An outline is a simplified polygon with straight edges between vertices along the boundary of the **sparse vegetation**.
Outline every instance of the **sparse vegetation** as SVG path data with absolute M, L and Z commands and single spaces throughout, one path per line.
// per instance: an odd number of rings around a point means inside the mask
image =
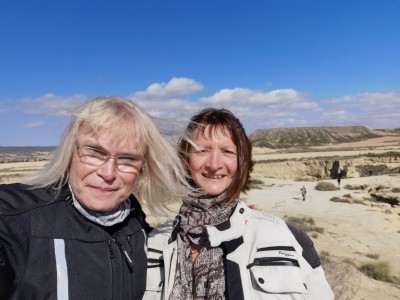
M 339 197 L 335 196 L 330 199 L 330 201 L 335 202 L 341 203 L 345 203 L 360 204 L 365 205 L 365 202 L 362 200 L 358 199 L 354 199 L 352 195 L 350 194 L 346 194 L 341 197 Z
M 344 187 L 344 189 L 351 190 L 364 190 L 369 186 L 367 185 L 354 185 L 346 184 Z
M 329 200 L 333 202 L 346 203 L 352 203 L 352 201 L 351 200 L 347 198 L 343 198 L 335 196 L 336 197 L 333 197 Z
M 334 184 L 330 182 L 326 182 L 322 181 L 323 182 L 318 182 L 316 186 L 315 187 L 316 190 L 321 191 L 332 191 L 339 190 L 339 188 Z
M 300 228 L 306 232 L 314 232 L 322 234 L 324 233 L 324 229 L 325 228 L 316 226 L 315 223 L 314 219 L 310 217 L 304 217 L 300 218 L 296 217 L 291 217 L 285 216 L 285 220 L 289 223 L 296 226 Z
M 360 266 L 359 269 L 362 272 L 366 275 L 377 280 L 388 282 L 394 282 L 394 278 L 390 275 L 390 268 L 388 262 L 384 262 L 380 261 L 382 262 L 371 263 L 367 263 Z
M 322 265 L 324 265 L 330 262 L 331 262 L 330 257 L 330 253 L 326 251 L 322 251 L 319 253 L 319 257 Z
M 366 256 L 372 259 L 376 259 L 375 260 L 379 258 L 379 254 L 375 254 L 369 253 L 367 254 L 366 255 Z
M 354 199 L 352 203 L 356 204 L 360 204 L 365 205 L 365 202 L 363 200 L 355 199 Z
M 251 179 L 250 182 L 250 189 L 262 189 L 262 187 L 264 183 L 262 180 L 256 179 Z

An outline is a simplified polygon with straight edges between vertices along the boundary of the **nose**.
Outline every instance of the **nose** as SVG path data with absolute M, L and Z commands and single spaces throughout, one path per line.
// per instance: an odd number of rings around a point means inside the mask
M 211 170 L 216 170 L 220 168 L 222 160 L 222 156 L 219 152 L 215 151 L 211 152 L 210 153 L 206 162 L 206 167 L 210 169 Z
M 114 157 L 110 157 L 106 162 L 97 169 L 97 175 L 98 175 L 104 179 L 106 181 L 111 181 L 115 179 L 117 175 L 118 170 L 117 172 L 116 162 Z

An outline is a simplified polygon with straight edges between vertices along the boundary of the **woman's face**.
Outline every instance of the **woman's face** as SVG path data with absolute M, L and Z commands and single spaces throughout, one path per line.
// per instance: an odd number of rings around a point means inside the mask
M 192 138 L 198 149 L 192 148 L 189 154 L 189 164 L 191 175 L 196 185 L 202 189 L 206 193 L 210 195 L 218 195 L 225 191 L 231 184 L 237 169 L 237 148 L 232 140 L 228 130 L 224 131 L 218 128 L 211 131 L 209 125 L 205 128 L 204 137 L 198 129 L 194 131 Z
M 110 158 L 102 165 L 98 167 L 87 164 L 83 162 L 75 148 L 70 165 L 69 181 L 76 199 L 83 205 L 91 210 L 104 212 L 113 210 L 122 202 L 130 196 L 134 187 L 135 180 L 140 170 L 141 163 L 134 172 L 126 173 L 119 171 L 117 167 L 117 163 L 115 158 Z M 120 155 L 124 157 L 139 157 L 138 148 L 134 136 L 125 139 L 120 141 L 110 140 L 107 130 L 101 130 L 97 137 L 92 134 L 82 134 L 78 137 L 77 144 L 81 147 L 88 146 L 99 151 L 113 155 L 113 156 Z

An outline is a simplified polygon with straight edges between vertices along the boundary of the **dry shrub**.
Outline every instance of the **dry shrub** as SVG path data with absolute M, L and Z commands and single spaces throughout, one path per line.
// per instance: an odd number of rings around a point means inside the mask
M 369 186 L 367 185 L 353 185 L 347 184 L 343 187 L 346 189 L 351 190 L 364 190 Z
M 378 262 L 374 263 L 367 263 L 360 266 L 359 269 L 362 272 L 366 275 L 377 280 L 388 282 L 393 282 L 393 279 L 390 275 L 390 268 L 388 263 L 386 262 Z
M 322 182 L 324 181 L 317 183 L 317 185 L 315 187 L 316 190 L 321 191 L 335 191 L 340 189 L 334 184 L 329 182 Z
M 322 265 L 324 265 L 330 262 L 331 262 L 330 257 L 329 258 L 330 254 L 330 253 L 326 251 L 322 251 L 319 253 L 319 257 Z
M 315 223 L 314 219 L 310 217 L 309 218 L 305 217 L 300 218 L 296 217 L 289 217 L 285 216 L 286 221 L 291 224 L 300 228 L 306 232 L 311 232 L 324 233 L 324 229 L 325 228 L 316 226 Z
M 338 197 L 334 196 L 336 197 L 333 197 L 329 200 L 333 202 L 346 203 L 352 203 L 352 201 L 346 198 L 342 198 Z
M 376 259 L 375 260 L 379 258 L 379 254 L 368 253 L 367 255 L 366 253 L 366 256 L 372 259 Z
M 265 183 L 261 180 L 257 179 L 251 179 L 250 182 L 250 189 L 262 189 L 262 185 Z

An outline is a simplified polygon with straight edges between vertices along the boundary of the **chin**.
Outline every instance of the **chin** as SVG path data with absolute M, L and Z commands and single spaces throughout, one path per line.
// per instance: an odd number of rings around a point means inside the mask
M 221 190 L 215 191 L 216 190 L 206 191 L 208 190 L 205 191 L 208 195 L 213 196 L 217 196 L 223 193 L 225 190 Z
M 111 211 L 117 207 L 119 205 L 115 205 L 113 206 L 107 203 L 107 205 L 103 205 L 100 203 L 95 203 L 90 205 L 86 208 L 88 208 L 93 211 L 100 212 L 107 212 Z

